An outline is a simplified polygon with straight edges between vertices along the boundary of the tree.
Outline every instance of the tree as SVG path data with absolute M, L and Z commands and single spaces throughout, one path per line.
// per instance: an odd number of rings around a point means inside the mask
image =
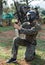
M 28 0 L 26 0 L 27 6 L 28 4 Z
M 0 0 L 0 26 L 2 22 L 2 13 L 3 9 L 2 0 Z
M 2 0 L 0 0 L 0 14 L 2 14 L 2 7 L 3 9 L 2 4 Z
M 43 10 L 42 13 L 45 17 L 45 10 Z

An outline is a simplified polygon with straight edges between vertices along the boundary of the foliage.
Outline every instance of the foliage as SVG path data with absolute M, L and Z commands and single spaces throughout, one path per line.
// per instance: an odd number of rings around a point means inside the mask
M 43 9 L 42 14 L 45 15 L 45 10 L 44 11 Z
M 45 16 L 42 16 L 42 20 L 45 25 Z

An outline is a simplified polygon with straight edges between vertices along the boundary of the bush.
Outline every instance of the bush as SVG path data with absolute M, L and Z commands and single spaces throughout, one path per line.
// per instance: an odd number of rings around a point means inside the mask
M 43 15 L 42 20 L 45 25 L 45 16 L 44 17 Z

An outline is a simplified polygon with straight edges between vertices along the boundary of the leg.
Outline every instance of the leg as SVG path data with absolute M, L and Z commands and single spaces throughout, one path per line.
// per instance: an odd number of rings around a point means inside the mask
M 13 58 L 17 58 L 18 49 L 19 45 L 23 46 L 27 46 L 28 44 L 28 42 L 26 40 L 22 39 L 20 39 L 19 37 L 15 39 L 14 42 L 12 50 Z
M 15 61 L 16 63 L 17 54 L 19 45 L 26 46 L 28 45 L 27 41 L 23 39 L 20 39 L 19 37 L 15 39 L 14 42 L 12 50 L 12 56 L 13 54 L 12 58 L 7 61 L 7 63 L 10 63 Z
M 13 42 L 12 52 L 12 56 L 11 59 L 7 60 L 6 63 L 16 62 L 17 54 L 18 50 L 18 46 L 17 41 L 20 41 L 16 39 L 18 38 L 14 37 Z
M 25 52 L 25 57 L 26 61 L 29 61 L 33 59 L 35 55 L 34 52 L 35 54 L 35 45 L 29 44 L 31 45 L 27 46 L 26 53 Z

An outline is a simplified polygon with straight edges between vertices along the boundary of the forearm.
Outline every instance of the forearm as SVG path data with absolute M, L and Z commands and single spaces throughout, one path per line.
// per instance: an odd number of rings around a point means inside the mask
M 40 29 L 41 31 L 41 29 L 40 25 L 35 25 L 37 26 L 33 27 L 30 29 L 21 28 L 20 31 L 20 33 L 31 35 L 37 33 Z
M 36 30 L 34 27 L 31 29 L 26 29 L 22 28 L 20 29 L 20 33 L 26 34 L 30 35 L 35 34 Z

